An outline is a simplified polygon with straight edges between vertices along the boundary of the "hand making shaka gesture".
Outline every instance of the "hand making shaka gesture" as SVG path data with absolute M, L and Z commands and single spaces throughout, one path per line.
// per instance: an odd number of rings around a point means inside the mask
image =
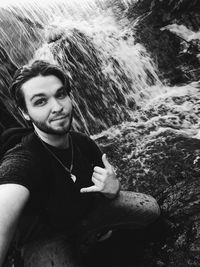
M 86 188 L 83 188 L 79 191 L 82 193 L 96 192 L 100 192 L 104 194 L 106 197 L 111 198 L 115 197 L 118 193 L 120 189 L 120 183 L 116 176 L 115 172 L 112 166 L 108 161 L 105 153 L 102 156 L 102 161 L 104 165 L 104 168 L 97 166 L 94 167 L 94 169 L 92 177 L 92 182 L 95 184 L 91 186 Z

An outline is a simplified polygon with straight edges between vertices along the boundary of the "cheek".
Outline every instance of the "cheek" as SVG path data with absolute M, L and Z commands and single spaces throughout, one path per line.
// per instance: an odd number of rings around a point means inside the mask
M 29 109 L 29 114 L 32 119 L 38 121 L 43 121 L 48 119 L 49 115 L 49 113 L 47 109 L 43 108 L 39 108 L 35 109 L 34 108 L 30 110 Z

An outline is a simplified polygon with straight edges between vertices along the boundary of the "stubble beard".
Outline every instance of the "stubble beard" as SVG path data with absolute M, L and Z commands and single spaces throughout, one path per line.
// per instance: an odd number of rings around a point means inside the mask
M 31 118 L 32 123 L 41 131 L 47 134 L 56 135 L 62 136 L 66 134 L 70 131 L 72 123 L 73 118 L 73 114 L 71 111 L 70 120 L 69 118 L 69 123 L 65 126 L 61 127 L 61 129 L 55 129 L 47 125 L 47 123 L 45 122 L 38 121 L 34 120 Z

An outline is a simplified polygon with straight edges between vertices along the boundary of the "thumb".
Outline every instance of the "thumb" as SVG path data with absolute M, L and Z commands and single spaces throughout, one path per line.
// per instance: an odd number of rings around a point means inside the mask
M 98 191 L 98 187 L 94 185 L 89 187 L 83 188 L 81 188 L 80 191 L 82 193 L 96 192 Z
M 111 166 L 107 159 L 107 157 L 105 153 L 102 155 L 102 161 L 106 169 L 110 168 Z

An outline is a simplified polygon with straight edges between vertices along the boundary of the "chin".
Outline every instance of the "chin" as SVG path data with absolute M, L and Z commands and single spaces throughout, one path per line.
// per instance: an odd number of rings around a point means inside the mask
M 49 127 L 45 126 L 47 127 L 42 126 L 44 127 L 37 127 L 40 131 L 48 135 L 48 134 L 51 135 L 57 135 L 61 136 L 67 134 L 70 130 L 71 126 L 66 127 L 62 127 L 58 128 L 57 126 L 57 128 Z
M 53 129 L 52 127 L 52 133 L 59 135 L 63 135 L 66 134 L 70 131 L 71 127 L 71 124 L 70 126 L 59 128 L 55 128 Z

